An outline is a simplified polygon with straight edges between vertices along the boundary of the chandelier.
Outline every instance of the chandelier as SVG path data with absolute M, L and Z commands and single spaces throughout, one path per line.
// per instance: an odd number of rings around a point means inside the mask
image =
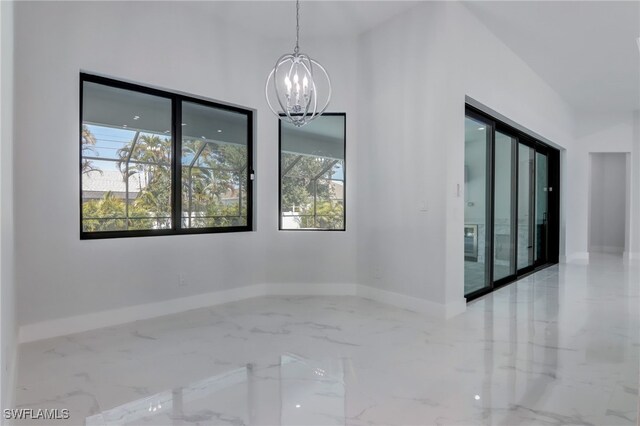
M 300 7 L 299 0 L 296 0 L 296 42 L 293 53 L 284 54 L 278 60 L 268 76 L 265 87 L 265 96 L 270 109 L 282 120 L 290 123 L 297 127 L 301 127 L 323 114 L 329 104 L 331 97 L 331 85 L 329 75 L 322 65 L 305 54 L 299 52 L 299 13 Z M 325 88 L 327 94 L 319 99 L 319 89 Z

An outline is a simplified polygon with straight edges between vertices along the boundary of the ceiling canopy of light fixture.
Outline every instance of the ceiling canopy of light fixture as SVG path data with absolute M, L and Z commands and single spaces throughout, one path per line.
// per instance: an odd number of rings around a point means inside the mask
M 268 77 L 265 88 L 265 96 L 270 109 L 282 120 L 289 122 L 298 127 L 305 125 L 322 114 L 328 106 L 331 98 L 331 85 L 329 75 L 322 65 L 307 55 L 299 52 L 299 34 L 300 30 L 299 19 L 300 2 L 296 0 L 296 43 L 293 53 L 284 54 L 277 60 L 275 65 Z M 325 93 L 321 93 L 321 88 L 326 86 Z

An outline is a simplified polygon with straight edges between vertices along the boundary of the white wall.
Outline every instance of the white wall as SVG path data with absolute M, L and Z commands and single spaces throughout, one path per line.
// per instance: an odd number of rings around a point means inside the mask
M 1 54 L 0 75 L 0 234 L 2 238 L 0 246 L 0 399 L 0 409 L 11 407 L 13 403 L 16 354 L 17 350 L 17 326 L 15 305 L 16 301 L 16 288 L 14 272 L 14 219 L 13 210 L 14 204 L 13 173 L 13 83 L 14 39 L 13 35 L 14 23 L 14 2 L 2 1 L 0 5 L 0 50 Z
M 630 193 L 630 203 L 631 207 L 629 215 L 630 220 L 629 227 L 631 233 L 630 250 L 628 254 L 630 257 L 640 259 L 640 109 L 633 114 L 632 149 L 630 171 L 631 179 L 629 191 Z
M 626 239 L 627 183 L 627 155 L 620 153 L 595 153 L 590 156 L 591 163 L 590 174 L 591 185 L 590 196 L 589 241 L 589 252 L 618 253 L 622 254 L 625 250 Z
M 536 74 L 472 15 L 463 5 L 453 2 L 426 2 L 361 36 L 359 53 L 360 69 L 359 109 L 361 113 L 360 135 L 368 150 L 361 153 L 360 180 L 370 182 L 359 190 L 360 210 L 368 213 L 360 218 L 359 280 L 389 291 L 395 291 L 450 306 L 453 312 L 463 299 L 463 251 L 464 197 L 456 189 L 464 187 L 464 105 L 466 96 L 562 148 L 570 148 L 573 144 L 574 118 L 568 105 Z M 571 206 L 566 206 L 568 216 L 576 213 Z M 420 211 L 424 201 L 429 211 Z M 379 200 L 389 201 L 383 209 Z
M 277 232 L 277 120 L 268 109 L 263 97 L 264 81 L 276 58 L 292 48 L 291 41 L 261 40 L 218 22 L 195 2 L 21 2 L 16 5 L 16 101 L 16 188 L 17 276 L 19 284 L 18 312 L 21 325 L 261 283 L 268 282 L 300 284 L 355 282 L 356 206 L 351 201 L 351 188 L 355 186 L 356 155 L 353 85 L 355 67 L 349 59 L 355 56 L 355 40 L 305 40 L 305 45 L 332 73 L 335 94 L 330 111 L 347 111 L 347 232 Z M 81 69 L 257 108 L 257 232 L 83 241 L 79 240 L 78 189 L 78 74 Z M 179 287 L 178 274 L 183 274 L 187 285 Z
M 446 33 L 446 23 L 442 19 L 443 3 L 425 3 L 363 35 L 360 40 L 358 94 L 360 117 L 359 129 L 360 141 L 367 147 L 360 152 L 359 182 L 364 182 L 357 195 L 361 213 L 359 217 L 359 281 L 380 289 L 445 304 L 444 283 L 446 279 L 446 197 L 454 190 L 446 186 L 446 145 L 451 142 L 447 130 L 449 93 L 447 85 L 447 53 L 441 39 Z

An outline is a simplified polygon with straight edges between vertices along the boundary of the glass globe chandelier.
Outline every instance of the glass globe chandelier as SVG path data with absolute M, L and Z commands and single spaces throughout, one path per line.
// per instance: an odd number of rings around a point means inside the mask
M 281 56 L 268 76 L 265 87 L 265 96 L 270 109 L 282 120 L 290 123 L 297 127 L 301 127 L 323 114 L 329 104 L 331 97 L 331 85 L 329 75 L 322 65 L 305 54 L 299 52 L 299 34 L 300 30 L 299 19 L 300 3 L 296 0 L 296 41 L 293 54 L 289 53 Z M 319 97 L 319 87 L 327 91 L 323 96 Z

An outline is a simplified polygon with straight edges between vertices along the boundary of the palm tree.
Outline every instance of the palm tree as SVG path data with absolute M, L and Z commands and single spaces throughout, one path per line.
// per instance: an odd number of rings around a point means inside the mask
M 166 220 L 160 218 L 170 216 L 171 196 L 171 140 L 155 135 L 145 134 L 133 139 L 130 143 L 118 150 L 118 166 L 125 182 L 133 176 L 137 174 L 141 190 L 134 204 L 136 208 L 146 210 L 152 218 L 156 216 L 158 228 L 167 225 Z
M 133 140 L 127 145 L 118 150 L 119 161 L 118 166 L 123 174 L 123 180 L 136 173 L 141 173 L 143 178 L 142 181 L 148 185 L 153 180 L 154 174 L 170 166 L 171 162 L 171 144 L 169 139 L 160 137 L 156 135 L 143 135 L 138 138 Z M 129 175 L 125 176 L 128 167 Z
M 184 168 L 185 173 L 182 182 L 184 205 L 190 218 L 194 213 L 197 215 L 216 216 L 223 207 L 222 200 L 226 193 L 234 191 L 237 184 L 234 179 L 234 174 L 228 170 L 233 166 L 229 164 L 224 148 L 227 145 L 221 145 L 196 139 L 192 139 L 183 145 L 183 155 L 192 158 L 198 157 L 193 167 L 188 166 Z M 196 224 L 205 225 L 212 225 L 211 219 L 194 219 Z M 241 160 L 246 161 L 246 153 Z
M 83 124 L 82 127 L 81 143 L 83 160 L 82 158 L 81 173 L 84 175 L 88 174 L 93 171 L 96 171 L 102 174 L 101 170 L 93 165 L 93 162 L 85 158 L 84 157 L 90 154 L 94 154 L 95 152 L 96 139 L 87 126 Z

